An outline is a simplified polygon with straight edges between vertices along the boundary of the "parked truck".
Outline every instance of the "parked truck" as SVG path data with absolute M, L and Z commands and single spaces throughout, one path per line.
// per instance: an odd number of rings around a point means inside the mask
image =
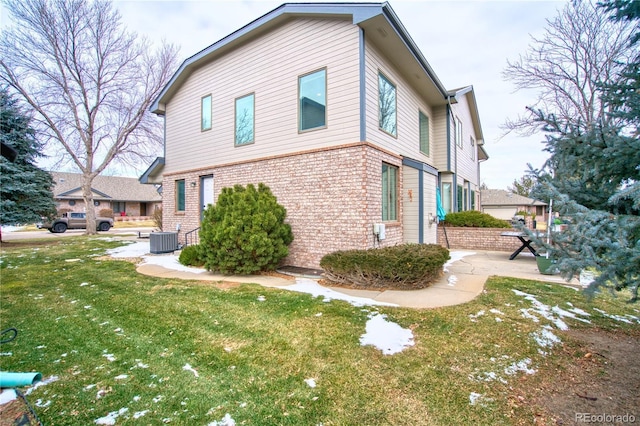
M 70 213 L 65 213 L 60 217 L 50 222 L 44 222 L 37 225 L 38 228 L 43 229 L 47 229 L 53 233 L 63 233 L 68 229 L 86 229 L 86 213 L 80 212 L 68 212 Z M 96 217 L 96 231 L 109 231 L 114 224 L 113 218 L 105 217 Z

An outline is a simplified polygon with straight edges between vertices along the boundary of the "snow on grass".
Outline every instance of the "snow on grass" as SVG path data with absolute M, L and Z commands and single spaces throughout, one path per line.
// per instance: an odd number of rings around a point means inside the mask
M 387 315 L 376 313 L 371 315 L 366 324 L 366 332 L 360 338 L 360 343 L 362 346 L 371 345 L 382 351 L 383 355 L 391 355 L 400 352 L 406 348 L 414 345 L 413 334 L 411 330 L 402 328 L 400 325 L 386 320 Z
M 609 314 L 606 312 L 600 309 L 596 308 L 593 309 L 598 312 L 602 315 L 608 318 L 613 319 L 617 321 L 626 323 L 631 324 L 633 324 L 633 320 L 640 324 L 640 318 L 630 315 L 622 316 L 614 314 Z
M 186 363 L 183 367 L 182 369 L 186 371 L 188 371 L 192 372 L 195 376 L 197 379 L 199 376 L 199 375 L 197 371 L 188 363 Z
M 541 355 L 547 355 L 543 348 L 552 348 L 556 344 L 561 343 L 561 339 L 556 336 L 552 331 L 551 327 L 547 325 L 540 330 L 531 334 L 540 348 L 538 350 Z
M 144 411 L 139 411 L 134 413 L 133 416 L 134 419 L 137 419 L 142 417 L 146 415 L 151 410 L 142 410 Z
M 17 394 L 15 390 L 16 389 L 11 388 L 9 389 L 2 389 L 2 391 L 0 394 L 0 406 L 17 399 Z
M 482 394 L 474 392 L 471 392 L 469 396 L 469 401 L 470 405 L 476 405 L 485 406 L 485 401 L 490 402 L 494 400 L 491 398 L 487 398 Z
M 515 362 L 509 366 L 504 370 L 505 374 L 509 375 L 513 375 L 520 371 L 524 372 L 531 375 L 535 374 L 536 370 L 528 367 L 531 363 L 531 359 L 527 358 L 517 362 Z
M 316 382 L 314 378 L 307 378 L 309 379 L 305 379 L 304 381 L 309 387 L 314 388 L 316 387 Z
M 381 302 L 368 298 L 359 297 L 347 295 L 319 285 L 316 281 L 305 278 L 296 278 L 296 284 L 284 287 L 281 287 L 281 289 L 310 294 L 315 297 L 324 297 L 324 302 L 329 302 L 332 300 L 340 300 L 345 301 L 355 306 L 365 306 L 369 305 L 386 306 L 398 306 L 395 304 Z
M 24 393 L 25 396 L 27 396 L 33 392 L 34 390 L 47 385 L 60 379 L 59 378 L 58 376 L 52 376 L 48 378 L 38 382 L 33 386 L 28 389 Z
M 116 361 L 116 357 L 112 354 L 108 353 L 103 353 L 103 355 L 102 356 L 106 358 L 108 361 L 112 362 Z
M 110 412 L 105 416 L 95 420 L 96 425 L 109 425 L 107 426 L 115 425 L 116 421 L 116 419 L 120 416 L 124 414 L 128 411 L 128 408 L 124 407 L 117 411 Z
M 231 417 L 229 413 L 226 413 L 224 417 L 219 421 L 210 422 L 207 426 L 235 426 L 236 424 L 235 420 Z

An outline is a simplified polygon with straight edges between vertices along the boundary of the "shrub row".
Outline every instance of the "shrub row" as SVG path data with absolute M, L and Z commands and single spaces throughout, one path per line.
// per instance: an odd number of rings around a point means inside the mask
M 511 224 L 505 220 L 498 219 L 488 214 L 473 210 L 461 212 L 449 213 L 445 216 L 444 224 L 445 226 L 456 227 L 467 227 L 490 228 L 512 228 Z
M 405 244 L 390 247 L 361 250 L 338 251 L 325 255 L 321 260 L 320 264 L 324 271 L 327 279 L 335 284 L 365 289 L 399 289 L 403 290 L 418 289 L 427 287 L 441 276 L 443 266 L 450 257 L 447 249 L 435 244 Z

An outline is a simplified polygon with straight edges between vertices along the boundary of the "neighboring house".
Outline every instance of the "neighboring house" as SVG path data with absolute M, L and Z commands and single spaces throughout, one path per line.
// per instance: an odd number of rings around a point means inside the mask
M 99 175 L 94 178 L 92 187 L 95 210 L 97 214 L 103 209 L 112 209 L 115 216 L 151 216 L 154 210 L 162 206 L 162 198 L 155 187 L 151 185 L 143 185 L 135 178 L 108 176 Z M 77 173 L 51 172 L 54 182 L 53 194 L 58 210 L 64 210 L 76 212 L 82 212 L 86 211 L 82 193 L 82 175 Z
M 223 186 L 264 182 L 287 209 L 287 221 L 292 227 L 294 238 L 286 264 L 317 267 L 322 256 L 335 250 L 389 246 L 406 242 L 436 243 L 436 188 L 440 187 L 446 211 L 479 209 L 479 162 L 487 159 L 475 96 L 471 86 L 451 91 L 446 90 L 388 3 L 295 3 L 280 6 L 184 61 L 150 109 L 165 119 L 164 156 L 157 159 L 141 177 L 140 182 L 163 184 L 163 229 L 180 229 L 182 234 L 199 226 L 204 207 L 216 200 Z M 383 223 L 384 235 L 373 234 Z
M 504 190 L 489 189 L 481 190 L 481 199 L 482 211 L 497 218 L 507 220 L 511 220 L 517 212 L 525 211 L 531 215 L 536 215 L 536 220 L 544 222 L 546 221 L 547 204 L 543 202 Z

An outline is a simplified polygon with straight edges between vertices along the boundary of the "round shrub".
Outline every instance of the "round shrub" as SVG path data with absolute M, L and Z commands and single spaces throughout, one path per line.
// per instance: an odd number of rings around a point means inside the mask
M 434 244 L 404 244 L 390 247 L 362 250 L 337 251 L 326 255 L 321 259 L 320 265 L 323 269 L 327 279 L 336 284 L 365 289 L 398 289 L 405 290 L 425 288 L 441 276 L 443 266 L 450 257 L 448 249 Z
M 448 213 L 445 218 L 444 223 L 445 226 L 456 227 L 468 227 L 491 228 L 512 228 L 511 224 L 507 221 L 496 218 L 488 214 L 473 210 L 461 212 Z
M 238 184 L 231 188 L 223 188 L 216 204 L 208 207 L 205 211 L 199 234 L 201 251 L 206 269 L 227 274 L 250 274 L 260 271 L 274 270 L 282 259 L 288 255 L 288 245 L 294 240 L 290 225 L 285 223 L 286 209 L 278 203 L 276 198 L 267 186 L 260 183 L 257 188 L 250 183 L 246 188 Z
M 180 253 L 178 260 L 180 264 L 187 266 L 191 266 L 200 267 L 204 265 L 204 261 L 202 259 L 200 255 L 200 249 L 198 245 L 191 245 L 183 248 Z

